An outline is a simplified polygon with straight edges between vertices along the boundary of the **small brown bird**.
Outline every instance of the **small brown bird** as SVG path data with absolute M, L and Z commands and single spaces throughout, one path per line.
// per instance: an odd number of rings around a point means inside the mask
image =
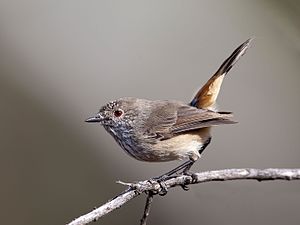
M 246 51 L 248 49 L 251 39 L 248 39 L 235 50 L 223 63 L 217 71 L 198 92 L 189 105 L 178 101 L 162 100 L 149 100 L 127 97 L 112 101 L 102 107 L 96 115 L 87 119 L 86 122 L 97 122 L 104 126 L 107 132 L 111 134 L 120 146 L 131 156 L 138 160 L 153 162 L 158 162 L 175 160 L 188 159 L 186 162 L 165 174 L 169 176 L 182 170 L 183 173 L 187 173 L 194 162 L 198 160 L 201 154 L 210 142 L 211 138 L 210 130 L 212 126 L 237 123 L 232 120 L 232 113 L 215 111 L 215 104 L 224 77 L 233 66 Z

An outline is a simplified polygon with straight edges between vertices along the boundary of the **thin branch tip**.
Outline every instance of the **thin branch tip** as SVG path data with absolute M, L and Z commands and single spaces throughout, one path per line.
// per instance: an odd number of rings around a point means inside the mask
M 119 180 L 120 181 L 116 181 L 117 184 L 120 184 L 125 186 L 132 187 L 133 185 L 133 183 L 124 182 Z

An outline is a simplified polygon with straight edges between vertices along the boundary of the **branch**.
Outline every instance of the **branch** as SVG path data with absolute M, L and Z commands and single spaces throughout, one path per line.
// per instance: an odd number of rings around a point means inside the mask
M 300 169 L 253 169 L 247 168 L 249 169 L 228 169 L 196 173 L 191 176 L 184 175 L 180 175 L 176 177 L 172 177 L 168 178 L 164 181 L 164 187 L 168 188 L 172 188 L 176 186 L 181 186 L 183 187 L 190 184 L 194 184 L 215 181 L 238 180 L 248 179 L 252 179 L 260 181 L 271 180 L 295 180 L 300 179 Z M 145 192 L 159 193 L 161 190 L 161 185 L 157 182 L 150 179 L 150 180 L 141 181 L 136 183 L 128 183 L 118 182 L 130 187 L 122 193 L 117 196 L 98 208 L 74 220 L 66 225 L 82 225 L 87 224 L 98 219 L 116 209 L 120 207 L 127 202 L 132 199 Z
M 150 208 L 153 201 L 154 196 L 153 192 L 150 191 L 148 194 L 146 201 L 145 207 L 144 211 L 143 216 L 140 222 L 140 225 L 146 225 L 147 219 L 150 213 Z

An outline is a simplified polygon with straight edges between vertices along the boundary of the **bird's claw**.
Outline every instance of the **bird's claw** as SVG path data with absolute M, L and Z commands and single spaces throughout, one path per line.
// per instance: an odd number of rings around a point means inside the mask
M 160 196 L 165 196 L 167 194 L 168 190 L 168 189 L 164 181 L 159 181 L 161 182 L 158 182 L 160 186 L 160 189 L 158 193 Z
M 180 185 L 181 187 L 184 191 L 188 191 L 189 189 L 189 187 L 185 184 Z
M 168 190 L 167 185 L 166 187 L 165 181 L 170 178 L 174 176 L 161 175 L 163 176 L 155 177 L 149 180 L 150 183 L 154 182 L 158 183 L 160 187 L 157 191 L 153 192 L 155 194 L 160 194 L 158 195 L 163 196 L 167 194 Z
M 150 183 L 155 182 L 159 184 L 160 188 L 156 191 L 152 192 L 155 194 L 160 194 L 158 195 L 163 196 L 167 194 L 168 190 L 167 185 L 166 187 L 165 181 L 171 178 L 174 178 L 178 176 L 183 175 L 189 176 L 192 178 L 190 182 L 189 180 L 187 183 L 180 185 L 181 187 L 184 191 L 188 191 L 190 189 L 188 186 L 188 184 L 193 183 L 197 180 L 197 176 L 193 173 L 188 170 L 185 170 L 180 173 L 175 175 L 164 175 L 166 174 L 156 177 L 155 177 L 149 180 Z

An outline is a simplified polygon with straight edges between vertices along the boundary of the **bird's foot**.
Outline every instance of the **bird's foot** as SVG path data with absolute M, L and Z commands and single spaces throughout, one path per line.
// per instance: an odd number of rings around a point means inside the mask
M 188 170 L 187 171 L 183 171 L 182 174 L 183 175 L 190 176 L 192 179 L 190 183 L 188 184 L 195 183 L 197 180 L 197 175 L 194 173 Z
M 168 191 L 168 189 L 165 183 L 165 181 L 169 179 L 174 178 L 177 176 L 175 175 L 169 175 L 163 174 L 163 175 L 149 179 L 151 180 L 148 181 L 153 182 L 157 182 L 160 186 L 160 190 L 153 194 L 158 194 L 162 196 L 166 195 Z
M 190 188 L 187 186 L 191 183 L 193 183 L 195 174 L 193 173 L 187 169 L 185 170 L 183 170 L 178 176 L 182 175 L 189 176 L 193 179 L 192 180 L 185 183 L 181 185 L 180 184 L 181 188 L 185 191 L 188 191 Z
M 158 194 L 162 196 L 166 195 L 168 191 L 168 189 L 165 183 L 165 181 L 169 179 L 178 177 L 179 176 L 184 175 L 192 177 L 192 181 L 181 185 L 180 186 L 184 191 L 188 191 L 189 189 L 188 184 L 193 183 L 195 175 L 195 174 L 188 170 L 187 170 L 182 171 L 182 172 L 171 175 L 166 175 L 166 174 L 156 177 L 152 178 L 151 181 L 157 182 L 160 186 L 160 190 L 156 193 L 154 194 Z
M 158 194 L 162 196 L 166 195 L 168 191 L 168 187 L 167 189 L 166 185 L 163 180 L 161 180 L 154 178 L 152 178 L 147 181 L 152 184 L 154 183 L 158 183 L 160 187 L 158 190 L 154 191 L 151 192 L 155 195 Z

